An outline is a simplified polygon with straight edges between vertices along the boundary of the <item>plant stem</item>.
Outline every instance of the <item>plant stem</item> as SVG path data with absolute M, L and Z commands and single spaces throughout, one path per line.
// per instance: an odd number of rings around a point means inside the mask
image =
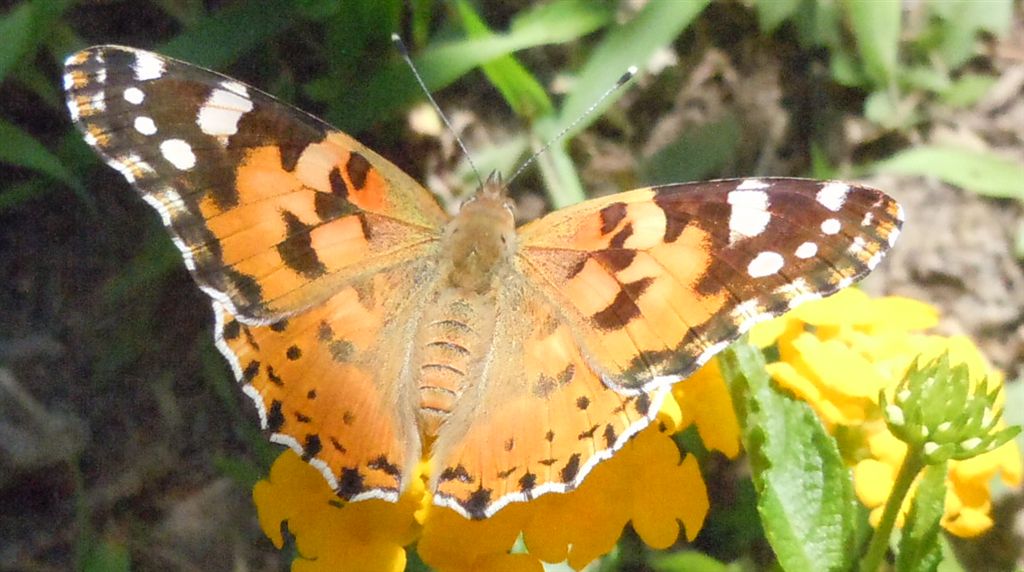
M 915 450 L 908 449 L 907 454 L 901 466 L 890 493 L 880 521 L 873 534 L 867 551 L 861 562 L 860 572 L 876 572 L 887 551 L 891 534 L 901 507 L 908 492 L 916 477 L 923 468 L 924 464 Z

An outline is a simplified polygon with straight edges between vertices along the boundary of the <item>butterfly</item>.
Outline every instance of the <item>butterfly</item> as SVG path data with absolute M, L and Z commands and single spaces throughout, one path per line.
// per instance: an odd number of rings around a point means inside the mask
M 216 342 L 275 442 L 290 446 L 321 472 L 339 496 L 349 501 L 374 498 L 397 501 L 421 458 L 429 458 L 432 501 L 473 519 L 487 518 L 508 504 L 577 488 L 589 472 L 652 422 L 671 384 L 685 378 L 754 324 L 850 285 L 876 267 L 899 234 L 903 213 L 897 202 L 878 190 L 843 182 L 780 178 L 750 178 L 648 187 L 598 198 L 556 211 L 517 228 L 512 203 L 499 181 L 492 177 L 450 217 L 424 188 L 383 157 L 318 119 L 227 76 L 145 51 L 112 45 L 88 48 L 67 58 L 64 79 L 68 108 L 84 139 L 158 211 L 195 282 L 213 300 Z

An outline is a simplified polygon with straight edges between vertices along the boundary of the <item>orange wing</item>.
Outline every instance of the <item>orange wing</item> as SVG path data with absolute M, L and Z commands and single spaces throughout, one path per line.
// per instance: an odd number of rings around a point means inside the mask
M 217 303 L 217 343 L 259 410 L 263 427 L 272 431 L 271 440 L 292 447 L 325 475 L 332 487 L 345 499 L 381 498 L 396 501 L 422 454 L 415 413 L 419 398 L 414 385 L 404 381 L 409 377 L 403 357 L 413 342 L 414 329 L 410 325 L 422 311 L 423 292 L 434 264 L 430 257 L 401 264 L 353 282 L 318 307 L 268 326 L 244 325 Z
M 148 52 L 115 46 L 98 46 L 68 57 L 64 79 L 70 113 L 88 142 L 158 211 L 198 285 L 214 299 L 217 344 L 259 409 L 262 423 L 276 441 L 290 445 L 319 468 L 344 498 L 396 498 L 421 455 L 413 396 L 398 381 L 409 328 L 402 327 L 418 310 L 407 305 L 415 296 L 417 274 L 436 265 L 437 240 L 447 217 L 430 194 L 393 165 L 348 136 L 258 90 L 217 73 Z
M 65 81 L 70 113 L 86 139 L 112 166 L 120 171 L 160 214 L 198 285 L 239 319 L 250 324 L 269 323 L 321 302 L 358 275 L 421 256 L 448 218 L 428 192 L 386 160 L 364 146 L 313 117 L 254 88 L 208 70 L 148 52 L 116 46 L 100 46 L 78 52 L 67 59 Z

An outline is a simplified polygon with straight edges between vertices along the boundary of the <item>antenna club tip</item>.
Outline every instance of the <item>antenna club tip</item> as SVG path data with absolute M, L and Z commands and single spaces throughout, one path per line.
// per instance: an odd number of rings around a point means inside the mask
M 627 68 L 625 73 L 620 77 L 617 83 L 617 87 L 623 85 L 629 81 L 638 74 L 638 69 L 636 65 L 632 65 Z
M 392 42 L 403 56 L 408 54 L 408 51 L 402 38 L 396 33 L 392 33 L 391 38 Z

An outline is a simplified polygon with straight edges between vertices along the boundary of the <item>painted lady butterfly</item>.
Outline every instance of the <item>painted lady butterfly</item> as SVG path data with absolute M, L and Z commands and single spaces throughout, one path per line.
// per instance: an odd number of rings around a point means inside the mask
M 64 79 L 70 113 L 86 139 L 158 211 L 199 287 L 213 299 L 217 343 L 275 441 L 291 446 L 320 471 L 343 499 L 398 499 L 420 458 L 429 454 L 434 501 L 472 518 L 486 518 L 510 503 L 577 487 L 592 468 L 652 421 L 671 383 L 686 377 L 757 322 L 850 285 L 874 268 L 897 238 L 903 216 L 897 202 L 877 190 L 851 184 L 782 178 L 724 180 L 646 188 L 590 200 L 516 228 L 510 201 L 492 179 L 449 218 L 425 189 L 381 156 L 315 118 L 224 75 L 144 51 L 104 45 L 76 53 L 67 60 Z

